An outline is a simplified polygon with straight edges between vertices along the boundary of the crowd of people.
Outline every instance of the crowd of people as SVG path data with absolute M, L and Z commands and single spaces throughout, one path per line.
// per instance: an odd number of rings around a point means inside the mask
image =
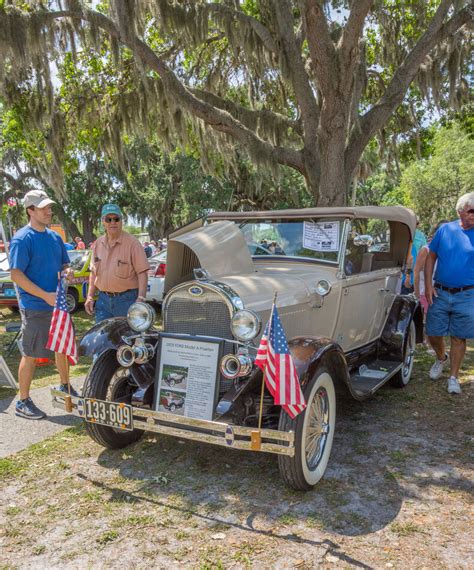
M 461 394 L 459 375 L 466 349 L 466 339 L 474 339 L 474 191 L 460 197 L 456 206 L 458 219 L 451 221 L 444 220 L 438 224 L 428 240 L 420 230 L 416 230 L 402 292 L 418 296 L 426 314 L 426 335 L 436 357 L 429 373 L 431 379 L 438 380 L 449 363 L 448 393 Z M 16 232 L 11 242 L 11 278 L 18 285 L 22 327 L 23 355 L 20 362 L 18 374 L 20 391 L 16 407 L 17 415 L 29 419 L 40 419 L 46 416 L 30 399 L 30 389 L 37 358 L 52 357 L 52 352 L 45 348 L 56 298 L 56 291 L 61 272 L 69 276 L 71 272 L 66 248 L 59 234 L 47 228 L 51 222 L 53 201 L 43 191 L 33 190 L 26 194 L 24 202 L 29 224 Z M 129 308 L 135 301 L 145 301 L 149 266 L 147 258 L 167 246 L 164 241 L 140 243 L 138 239 L 123 230 L 123 213 L 117 204 L 104 204 L 100 218 L 106 233 L 91 244 L 92 255 L 88 294 L 84 308 L 98 323 L 108 318 L 126 315 Z M 73 395 L 77 395 L 69 382 L 68 362 L 64 354 L 55 353 L 55 359 L 61 383 L 59 389 Z M 85 249 L 85 243 L 77 236 L 74 241 L 76 249 Z M 271 251 L 277 254 L 279 246 L 275 241 L 265 245 Z M 450 336 L 450 353 L 446 350 L 445 339 Z

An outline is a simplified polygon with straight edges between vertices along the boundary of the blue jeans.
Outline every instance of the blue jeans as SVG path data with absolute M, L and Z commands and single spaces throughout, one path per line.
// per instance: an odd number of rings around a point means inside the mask
M 115 296 L 110 296 L 100 291 L 95 307 L 95 319 L 97 323 L 109 318 L 116 317 L 126 316 L 129 308 L 136 301 L 138 294 L 138 289 L 133 289 Z
M 430 336 L 453 336 L 462 339 L 470 339 L 474 338 L 474 289 L 456 293 L 452 293 L 436 288 L 438 296 L 433 298 L 433 303 L 428 310 L 426 322 L 426 333 Z

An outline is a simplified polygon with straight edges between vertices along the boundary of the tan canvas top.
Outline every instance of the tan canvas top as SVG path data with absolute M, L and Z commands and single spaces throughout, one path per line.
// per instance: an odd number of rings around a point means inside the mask
M 208 216 L 208 220 L 242 220 L 282 218 L 289 219 L 294 219 L 310 217 L 332 217 L 355 218 L 372 218 L 400 222 L 409 227 L 412 238 L 416 229 L 416 217 L 413 211 L 407 208 L 400 206 L 379 207 L 377 206 L 362 206 L 360 207 L 330 207 L 297 209 L 275 210 L 271 211 L 231 212 L 214 212 Z

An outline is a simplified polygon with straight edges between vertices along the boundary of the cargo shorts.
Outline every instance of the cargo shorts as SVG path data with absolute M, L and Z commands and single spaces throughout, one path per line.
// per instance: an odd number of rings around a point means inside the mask
M 37 358 L 54 358 L 54 352 L 45 348 L 48 341 L 49 331 L 53 312 L 51 307 L 51 311 L 43 311 L 27 309 L 20 309 L 22 324 L 22 349 L 25 356 Z

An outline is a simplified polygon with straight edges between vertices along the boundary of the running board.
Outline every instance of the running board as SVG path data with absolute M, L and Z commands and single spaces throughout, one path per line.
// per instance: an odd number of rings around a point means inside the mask
M 354 394 L 362 399 L 371 396 L 403 367 L 403 363 L 377 359 L 365 363 L 359 366 L 350 376 L 351 387 Z

